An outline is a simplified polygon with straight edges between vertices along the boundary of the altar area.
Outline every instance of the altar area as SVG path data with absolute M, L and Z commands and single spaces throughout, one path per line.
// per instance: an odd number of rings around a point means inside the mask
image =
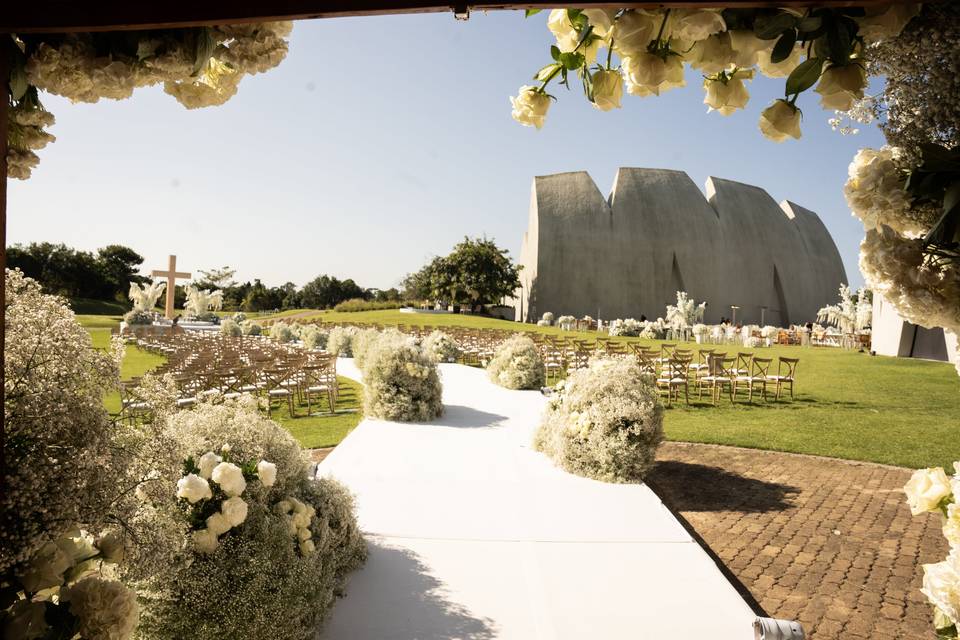
M 568 474 L 531 448 L 530 442 L 546 399 L 537 391 L 510 391 L 489 383 L 483 370 L 455 364 L 441 364 L 445 414 L 431 423 L 400 423 L 366 419 L 318 466 L 317 475 L 339 478 L 355 495 L 359 522 L 369 545 L 367 564 L 349 578 L 345 597 L 337 602 L 322 637 L 330 640 L 471 638 L 562 639 L 627 639 L 708 638 L 722 640 L 753 639 L 755 614 L 695 540 L 645 484 L 607 484 Z M 339 374 L 361 379 L 351 359 L 339 359 Z

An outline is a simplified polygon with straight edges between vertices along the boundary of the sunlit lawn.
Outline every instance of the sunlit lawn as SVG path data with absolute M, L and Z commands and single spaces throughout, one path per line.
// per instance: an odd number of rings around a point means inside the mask
M 336 413 L 330 414 L 325 403 L 321 408 L 313 405 L 313 415 L 307 415 L 307 404 L 297 406 L 294 419 L 289 418 L 286 406 L 274 407 L 273 418 L 290 431 L 305 448 L 314 448 L 335 446 L 357 425 L 362 417 L 360 407 L 362 390 L 359 384 L 346 378 L 340 377 L 340 393 L 336 406 Z M 126 380 L 144 375 L 164 362 L 163 357 L 138 348 L 134 345 L 127 345 L 124 359 L 121 366 L 121 379 Z M 109 346 L 110 328 L 97 328 L 101 324 L 110 325 L 108 320 L 97 321 L 96 317 L 84 323 L 90 333 L 94 347 L 106 350 Z M 111 392 L 104 400 L 109 413 L 119 414 L 121 402 L 119 392 Z
M 676 403 L 666 411 L 665 428 L 668 439 L 722 444 L 812 454 L 914 467 L 949 464 L 960 458 L 960 380 L 952 364 L 885 357 L 829 348 L 777 346 L 751 350 L 773 358 L 781 355 L 800 358 L 796 400 L 746 402 L 745 397 L 733 405 L 725 397 L 716 408 L 709 404 L 708 393 L 703 402 Z M 304 417 L 307 408 L 299 406 L 295 420 L 287 418 L 285 409 L 274 410 L 274 416 L 307 447 L 335 446 L 360 420 L 359 393 L 355 382 L 343 380 L 346 386 L 336 414 Z M 463 326 L 517 330 L 521 324 L 477 316 L 412 314 L 391 310 L 349 313 L 321 312 L 316 318 L 326 320 L 434 326 Z M 161 362 L 158 357 L 130 346 L 123 368 L 124 378 L 140 375 Z M 105 317 L 85 316 L 80 319 L 89 327 L 98 346 L 107 345 L 109 330 L 95 328 L 112 322 Z M 524 329 L 559 334 L 559 329 L 522 325 Z M 719 347 L 733 354 L 739 350 L 733 345 Z M 111 398 L 112 407 L 119 407 L 119 398 Z M 580 333 L 583 338 L 597 337 L 595 333 Z
M 960 458 L 960 378 L 951 364 L 902 358 L 891 358 L 831 348 L 784 346 L 748 350 L 728 345 L 717 347 L 734 355 L 738 350 L 759 352 L 768 357 L 786 356 L 800 358 L 796 400 L 746 402 L 744 397 L 734 405 L 722 398 L 718 407 L 710 406 L 708 393 L 703 402 L 687 407 L 682 401 L 666 411 L 665 428 L 668 439 L 674 440 L 714 443 L 820 455 L 914 467 L 951 464 Z M 317 317 L 328 322 L 343 321 L 430 326 L 458 326 L 517 329 L 517 323 L 469 315 L 407 314 L 395 310 L 347 313 L 324 312 Z M 524 329 L 559 334 L 559 329 L 523 325 Z M 594 338 L 596 334 L 582 333 L 583 338 Z

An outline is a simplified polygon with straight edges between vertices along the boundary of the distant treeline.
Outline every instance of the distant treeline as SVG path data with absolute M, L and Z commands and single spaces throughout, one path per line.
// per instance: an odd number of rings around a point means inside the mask
M 7 251 L 8 268 L 19 268 L 26 275 L 39 281 L 46 292 L 61 295 L 71 300 L 88 299 L 130 304 L 127 296 L 130 282 L 150 282 L 150 278 L 139 275 L 144 258 L 132 249 L 121 245 L 108 245 L 95 253 L 77 250 L 65 245 L 44 242 L 10 246 Z M 382 302 L 400 301 L 400 292 L 395 288 L 381 290 L 361 287 L 351 279 L 342 280 L 328 275 L 321 275 L 299 289 L 292 281 L 278 287 L 266 287 L 258 278 L 251 282 L 238 283 L 233 280 L 235 271 L 227 267 L 201 272 L 193 283 L 200 288 L 222 290 L 224 310 L 262 311 L 277 309 L 316 308 L 332 308 L 345 301 L 357 299 Z M 181 308 L 186 294 L 179 284 L 176 288 L 176 305 Z

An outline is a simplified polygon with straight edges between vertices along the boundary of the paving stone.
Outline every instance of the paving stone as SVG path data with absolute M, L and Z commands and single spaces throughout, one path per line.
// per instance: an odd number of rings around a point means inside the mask
M 660 448 L 657 466 L 647 481 L 667 506 L 684 518 L 770 616 L 800 620 L 812 640 L 934 639 L 931 610 L 920 591 L 922 575 L 921 564 L 941 561 L 948 551 L 938 515 L 912 517 L 901 489 L 912 471 L 888 466 L 720 446 L 670 442 Z

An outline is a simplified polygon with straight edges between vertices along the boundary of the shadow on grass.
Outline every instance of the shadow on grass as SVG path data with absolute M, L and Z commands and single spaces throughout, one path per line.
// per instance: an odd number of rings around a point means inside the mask
M 740 476 L 720 468 L 676 461 L 659 461 L 645 480 L 672 512 L 697 511 L 701 512 L 718 511 L 760 512 L 781 511 L 792 507 L 790 498 L 800 492 L 797 487 Z

